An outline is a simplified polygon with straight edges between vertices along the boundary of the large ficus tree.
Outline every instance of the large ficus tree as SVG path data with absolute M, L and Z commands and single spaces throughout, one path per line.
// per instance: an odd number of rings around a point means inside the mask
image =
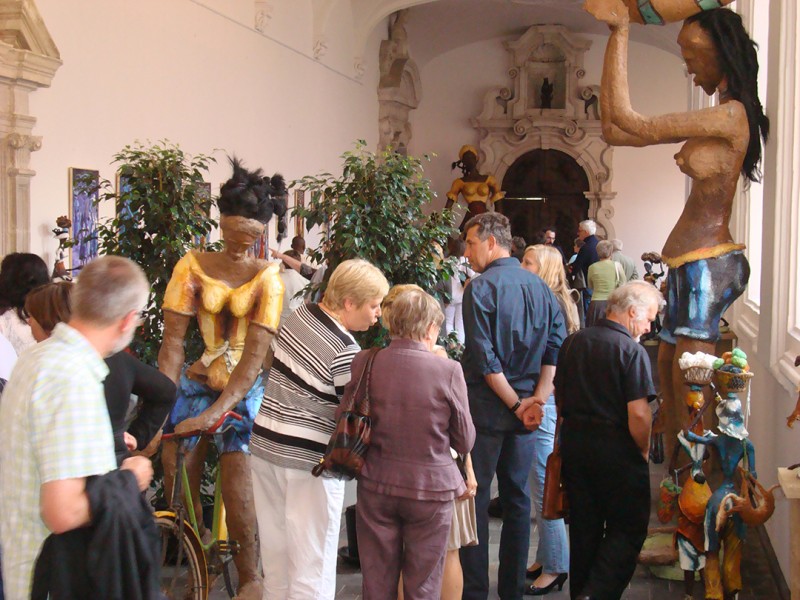
M 429 205 L 435 196 L 428 179 L 423 177 L 422 159 L 397 154 L 390 149 L 379 155 L 369 152 L 364 141 L 358 141 L 355 150 L 344 153 L 342 175 L 336 176 L 326 173 L 305 177 L 293 182 L 293 186 L 307 191 L 311 197 L 306 207 L 295 209 L 295 213 L 305 219 L 307 230 L 317 225 L 323 229 L 321 246 L 311 251 L 312 258 L 320 264 L 327 260 L 329 275 L 341 261 L 353 258 L 363 258 L 377 266 L 384 274 L 391 285 L 413 283 L 441 297 L 441 282 L 449 278 L 453 271 L 451 261 L 441 261 L 441 254 L 448 237 L 458 232 L 453 228 L 451 211 L 432 212 Z M 358 337 L 363 348 L 385 343 L 386 332 L 379 324 Z
M 151 290 L 146 317 L 131 346 L 133 351 L 145 362 L 155 365 L 162 338 L 162 302 L 174 266 L 186 252 L 203 244 L 216 222 L 209 218 L 211 203 L 210 187 L 205 181 L 210 163 L 215 162 L 214 158 L 200 154 L 192 156 L 166 140 L 150 146 L 139 144 L 127 145 L 113 157 L 112 164 L 117 165 L 117 186 L 106 180 L 99 182 L 98 202 L 112 202 L 115 208 L 115 217 L 101 221 L 98 228 L 100 254 L 113 254 L 127 257 L 141 266 L 151 285 Z M 186 338 L 186 360 L 196 360 L 204 349 L 194 321 Z

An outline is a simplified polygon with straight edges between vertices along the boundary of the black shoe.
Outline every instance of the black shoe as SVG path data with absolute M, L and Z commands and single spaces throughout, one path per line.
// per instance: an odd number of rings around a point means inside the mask
M 497 497 L 490 500 L 487 511 L 490 517 L 503 519 L 503 511 L 502 506 L 500 502 L 500 498 Z
M 541 574 L 543 570 L 543 566 L 540 566 L 535 569 L 531 570 L 526 570 L 526 578 L 528 579 L 535 580 Z
M 551 592 L 556 587 L 558 587 L 558 592 L 562 590 L 563 586 L 567 579 L 568 575 L 567 573 L 561 573 L 547 586 L 540 588 L 532 584 L 525 590 L 525 595 L 538 596 L 545 595 Z

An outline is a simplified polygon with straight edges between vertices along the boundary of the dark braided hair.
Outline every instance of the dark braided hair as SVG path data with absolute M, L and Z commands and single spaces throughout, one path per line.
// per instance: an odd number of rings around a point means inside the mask
M 256 220 L 267 225 L 274 213 L 280 220 L 278 226 L 278 242 L 285 238 L 288 190 L 284 179 L 280 174 L 276 174 L 271 177 L 264 177 L 261 169 L 250 171 L 244 168 L 238 158 L 234 157 L 230 159 L 233 169 L 233 173 L 230 179 L 221 187 L 220 196 L 217 202 L 221 215 L 228 216 L 240 216 Z
M 748 118 L 750 137 L 742 168 L 742 174 L 752 181 L 761 181 L 760 165 L 762 153 L 761 138 L 766 143 L 769 133 L 769 119 L 764 113 L 763 108 L 758 96 L 757 77 L 758 73 L 757 44 L 750 38 L 743 25 L 741 16 L 731 10 L 719 8 L 702 12 L 687 19 L 687 23 L 697 22 L 704 31 L 710 35 L 718 52 L 721 70 L 727 78 L 729 95 L 743 104 Z

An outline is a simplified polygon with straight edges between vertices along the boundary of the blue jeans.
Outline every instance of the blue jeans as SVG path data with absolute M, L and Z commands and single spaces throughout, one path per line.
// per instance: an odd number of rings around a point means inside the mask
M 557 410 L 552 395 L 544 408 L 544 415 L 541 425 L 534 433 L 534 457 L 529 479 L 531 493 L 536 511 L 536 519 L 539 535 L 539 541 L 536 556 L 536 563 L 542 565 L 544 573 L 567 573 L 569 569 L 569 548 L 564 519 L 550 520 L 541 517 L 546 462 L 554 447 Z
M 478 429 L 476 433 L 476 441 L 471 454 L 478 487 L 476 501 L 477 532 L 479 542 L 477 546 L 460 548 L 460 555 L 464 576 L 464 589 L 462 600 L 487 600 L 489 589 L 489 555 L 488 506 L 491 495 L 490 485 L 496 472 L 498 481 L 498 489 L 504 516 L 500 540 L 498 576 L 498 595 L 503 600 L 522 600 L 524 591 L 530 533 L 530 508 L 531 502 L 528 486 L 528 478 L 534 454 L 534 433 L 497 432 Z

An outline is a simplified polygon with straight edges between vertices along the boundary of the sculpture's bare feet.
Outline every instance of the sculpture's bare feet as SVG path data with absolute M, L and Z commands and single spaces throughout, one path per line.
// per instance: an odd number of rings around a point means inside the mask
M 242 584 L 240 584 L 234 600 L 261 600 L 263 593 L 263 581 L 259 578 Z
M 630 20 L 628 6 L 621 0 L 585 0 L 583 8 L 599 20 L 606 23 L 612 27 L 617 27 L 628 24 Z

